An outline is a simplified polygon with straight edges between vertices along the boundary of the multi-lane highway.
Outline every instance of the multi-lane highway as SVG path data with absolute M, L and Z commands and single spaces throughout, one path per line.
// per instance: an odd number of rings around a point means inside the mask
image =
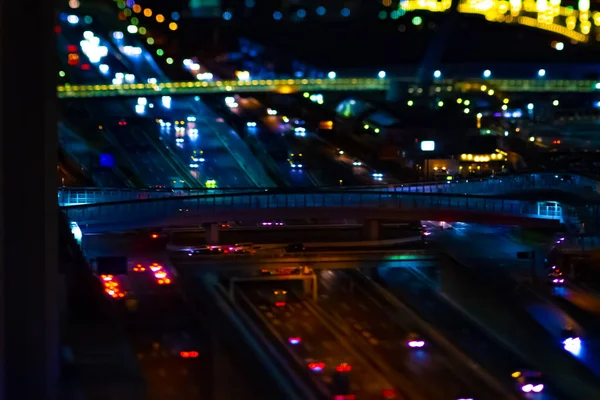
M 249 123 L 256 122 L 257 127 L 252 126 L 247 129 L 250 135 L 255 129 L 257 137 L 266 148 L 270 148 L 274 151 L 283 152 L 286 159 L 291 154 L 303 154 L 303 171 L 293 169 L 285 159 L 280 161 L 282 172 L 292 170 L 292 174 L 298 175 L 298 172 L 303 172 L 314 186 L 331 186 L 338 185 L 342 186 L 373 183 L 374 181 L 362 165 L 345 165 L 337 161 L 339 151 L 321 140 L 318 135 L 307 126 L 304 120 L 293 115 L 287 116 L 278 114 L 278 110 L 269 108 L 252 97 L 235 96 L 237 107 L 230 107 L 230 111 Z M 279 148 L 272 148 L 276 143 Z
M 159 97 L 151 101 L 143 98 L 134 100 L 100 101 L 85 105 L 86 111 L 100 125 L 106 138 L 116 150 L 124 153 L 130 160 L 133 168 L 150 187 L 200 187 L 207 184 L 228 187 L 274 186 L 239 137 L 226 126 L 221 118 L 208 110 L 198 98 L 173 101 L 168 97 Z M 77 64 L 64 67 L 69 77 L 86 82 L 98 82 L 98 77 L 107 81 L 144 82 L 161 77 L 161 73 L 150 55 L 132 39 L 128 39 L 127 33 L 115 32 L 110 39 L 81 27 L 64 25 L 59 46 L 62 60 L 77 58 Z M 108 55 L 97 62 L 86 62 L 86 58 L 93 60 L 94 52 Z M 83 51 L 81 41 L 86 49 L 92 46 L 94 50 Z
M 477 323 L 471 320 L 448 303 L 438 294 L 439 287 L 435 287 L 430 279 L 440 273 L 439 264 L 429 266 L 425 265 L 416 265 L 412 268 L 380 268 L 379 273 L 381 281 L 390 292 L 408 305 L 424 319 L 428 321 L 434 326 L 450 341 L 463 351 L 483 368 L 489 371 L 508 387 L 514 384 L 511 377 L 512 373 L 522 369 L 535 370 L 528 362 L 519 355 L 514 354 L 488 335 Z M 545 382 L 544 399 L 560 399 L 564 398 L 551 381 Z M 493 316 L 494 310 L 488 310 Z
M 585 304 L 591 302 L 583 300 L 583 309 L 570 302 L 572 290 L 561 285 L 553 285 L 549 282 L 544 261 L 547 248 L 545 244 L 541 243 L 532 247 L 519 243 L 519 235 L 505 227 L 488 227 L 466 224 L 446 225 L 453 228 L 442 231 L 434 231 L 440 243 L 452 248 L 451 252 L 460 260 L 470 266 L 479 265 L 478 269 L 482 276 L 492 281 L 515 302 L 521 307 L 558 343 L 563 342 L 563 331 L 569 328 L 574 329 L 583 342 L 582 347 L 570 352 L 598 376 L 600 372 L 600 361 L 597 356 L 598 340 L 600 334 L 594 312 L 585 309 Z M 519 260 L 516 252 L 530 252 L 535 251 L 533 260 Z M 474 239 L 479 245 L 475 250 L 470 244 Z M 518 291 L 513 289 L 519 287 Z
M 515 383 L 510 376 L 514 371 L 525 368 L 533 369 L 528 362 L 500 345 L 478 326 L 448 304 L 437 292 L 438 288 L 432 280 L 440 275 L 440 267 L 437 262 L 400 268 L 381 267 L 378 272 L 391 293 L 407 305 L 412 312 L 395 307 L 377 292 L 364 285 L 363 279 L 356 279 L 357 272 L 348 274 L 342 271 L 323 271 L 319 273 L 319 299 L 316 303 L 302 295 L 302 285 L 284 281 L 270 282 L 237 282 L 236 301 L 247 303 L 249 307 L 244 308 L 254 323 L 293 353 L 295 361 L 309 378 L 331 391 L 332 371 L 342 363 L 348 363 L 352 369 L 350 376 L 352 392 L 363 398 L 383 399 L 382 393 L 400 393 L 411 398 L 441 399 L 452 398 L 507 398 L 518 393 Z M 115 236 L 93 237 L 86 247 L 88 254 L 100 253 L 129 251 L 132 268 L 140 264 L 149 266 L 159 255 L 139 256 L 141 252 L 152 254 L 161 247 L 145 236 Z M 131 291 L 141 293 L 140 304 L 155 296 L 158 301 L 169 304 L 170 291 L 157 291 L 153 276 L 131 271 L 129 277 Z M 538 399 L 563 399 L 551 381 L 545 381 L 544 396 Z M 423 327 L 420 317 L 440 333 L 457 349 L 451 349 Z M 176 309 L 164 308 L 177 320 L 185 318 L 185 304 L 173 299 Z M 187 265 L 179 269 L 186 272 L 185 290 L 194 292 L 194 275 Z M 162 327 L 184 333 L 191 330 L 188 324 L 175 321 Z M 423 348 L 408 348 L 411 333 L 416 333 L 418 339 L 426 343 Z M 276 306 L 273 292 L 286 289 L 285 305 Z M 157 361 L 156 375 L 165 366 Z M 157 315 L 147 315 L 150 321 L 156 320 Z M 318 371 L 321 362 L 325 371 Z M 471 364 L 469 359 L 474 360 L 479 366 Z M 494 376 L 491 380 L 486 377 L 488 373 Z
M 329 391 L 332 397 L 336 395 L 353 394 L 365 399 L 383 399 L 382 393 L 387 390 L 393 390 L 392 384 L 380 373 L 373 368 L 351 345 L 339 337 L 318 314 L 308 300 L 301 299 L 294 293 L 290 291 L 286 297 L 285 305 L 280 304 L 276 305 L 271 299 L 273 292 L 288 290 L 290 289 L 274 283 L 270 284 L 238 284 L 240 301 L 246 301 L 253 305 L 254 317 L 270 331 L 288 343 L 292 351 L 307 374 L 316 375 L 317 385 L 321 385 Z M 350 386 L 345 390 L 333 387 L 332 381 L 336 368 L 345 363 L 352 369 L 350 376 Z
M 356 342 L 365 342 L 378 360 L 389 369 L 395 371 L 396 375 L 415 384 L 424 398 L 431 399 L 462 398 L 504 398 L 513 394 L 511 390 L 491 386 L 474 373 L 470 365 L 444 350 L 432 338 L 426 337 L 412 316 L 393 309 L 382 298 L 376 298 L 370 290 L 347 273 L 339 271 L 322 271 L 320 275 L 321 291 L 321 305 L 331 317 L 332 322 L 341 329 L 348 332 Z M 412 341 L 424 341 L 424 346 L 411 348 L 408 343 Z

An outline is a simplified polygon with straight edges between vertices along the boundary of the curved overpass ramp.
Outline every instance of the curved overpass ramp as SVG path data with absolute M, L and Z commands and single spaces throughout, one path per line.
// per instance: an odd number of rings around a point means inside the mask
M 118 202 L 80 206 L 62 207 L 70 219 L 75 222 L 86 232 L 99 232 L 163 227 L 195 226 L 230 220 L 259 220 L 297 218 L 350 218 L 367 221 L 383 221 L 435 220 L 543 227 L 559 227 L 561 217 L 537 215 L 537 206 L 531 202 L 504 198 L 470 195 L 366 192 L 339 192 L 289 193 L 245 193 L 222 195 L 169 198 Z

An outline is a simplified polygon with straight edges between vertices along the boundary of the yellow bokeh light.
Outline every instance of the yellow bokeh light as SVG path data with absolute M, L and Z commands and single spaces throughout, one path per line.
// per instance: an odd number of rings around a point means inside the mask
M 132 8 L 133 12 L 138 13 L 140 13 L 142 10 L 141 6 L 139 4 L 135 4 Z
M 178 29 L 178 25 L 174 22 L 171 22 L 169 25 L 169 29 L 173 31 L 177 30 Z
M 143 11 L 144 16 L 149 17 L 153 16 L 152 15 L 152 10 L 149 8 L 144 9 L 144 13 Z
M 157 16 L 156 14 L 156 21 L 160 23 L 164 22 L 165 18 L 162 14 L 158 14 Z

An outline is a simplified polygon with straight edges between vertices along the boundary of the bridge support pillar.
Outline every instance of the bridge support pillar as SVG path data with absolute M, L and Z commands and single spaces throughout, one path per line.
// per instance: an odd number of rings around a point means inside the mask
M 363 240 L 368 241 L 375 241 L 379 240 L 380 232 L 381 225 L 379 220 L 365 220 L 363 224 Z
M 318 298 L 318 286 L 317 275 L 313 273 L 312 275 L 312 279 L 305 279 L 302 281 L 303 285 L 303 290 L 305 298 L 311 298 L 315 302 Z
M 3 1 L 0 12 L 1 50 L 3 60 L 25 60 L 31 58 L 31 41 L 38 43 L 35 53 L 43 68 L 29 62 L 7 62 L 2 64 L 0 99 L 0 131 L 4 133 L 0 139 L 0 152 L 2 161 L 1 186 L 5 195 L 0 202 L 1 239 L 0 247 L 0 399 L 22 399 L 53 400 L 57 398 L 59 366 L 59 298 L 58 251 L 57 157 L 56 92 L 55 34 L 53 30 L 54 1 L 33 0 L 29 2 Z M 14 170 L 17 165 L 23 167 L 22 160 L 28 160 L 27 165 L 18 173 Z
M 211 223 L 209 224 L 203 224 L 202 227 L 203 227 L 205 231 L 205 235 L 206 243 L 209 245 L 215 245 L 219 244 L 219 234 L 218 225 L 215 223 Z

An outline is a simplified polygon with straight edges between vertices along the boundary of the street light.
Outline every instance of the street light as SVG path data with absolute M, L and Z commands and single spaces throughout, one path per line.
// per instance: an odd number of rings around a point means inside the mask
M 434 78 L 438 79 L 440 78 L 442 74 L 440 70 L 435 70 L 433 74 Z
M 386 72 L 382 70 L 383 71 L 379 71 L 378 76 L 379 78 L 384 79 L 386 76 Z
M 544 77 L 546 74 L 546 70 L 544 69 L 540 69 L 538 72 L 538 77 Z
M 486 69 L 483 73 L 483 77 L 486 78 L 490 78 L 491 76 L 491 72 L 489 69 L 487 71 Z

